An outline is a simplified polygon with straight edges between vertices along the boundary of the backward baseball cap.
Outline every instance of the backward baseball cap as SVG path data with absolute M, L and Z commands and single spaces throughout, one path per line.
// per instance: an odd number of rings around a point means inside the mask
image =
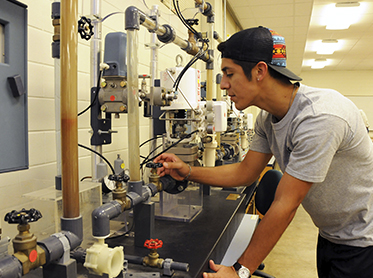
M 261 26 L 247 29 L 234 33 L 228 40 L 219 44 L 218 49 L 222 54 L 222 58 L 229 58 L 234 60 L 252 62 L 256 63 L 262 61 L 266 62 L 272 69 L 292 80 L 297 81 L 301 81 L 302 79 L 286 68 L 286 50 L 285 39 L 276 32 L 264 27 Z

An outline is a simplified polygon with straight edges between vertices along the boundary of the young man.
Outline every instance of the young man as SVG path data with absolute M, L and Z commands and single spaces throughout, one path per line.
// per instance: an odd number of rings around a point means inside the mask
M 262 109 L 256 120 L 254 138 L 249 151 L 241 163 L 211 168 L 203 167 L 189 167 L 173 154 L 163 154 L 156 158 L 155 162 L 163 162 L 163 167 L 158 170 L 159 175 L 169 174 L 176 179 L 183 180 L 186 176 L 189 180 L 220 187 L 249 185 L 255 181 L 270 159 L 274 155 L 284 175 L 278 186 L 274 202 L 258 226 L 249 245 L 233 267 L 217 265 L 211 260 L 210 268 L 217 273 L 204 273 L 204 277 L 249 277 L 269 253 L 292 220 L 298 207 L 301 203 L 312 218 L 319 231 L 319 238 L 317 250 L 317 264 L 319 277 L 337 278 L 352 277 L 373 277 L 373 145 L 368 135 L 359 111 L 353 103 L 334 90 L 313 88 L 297 83 L 292 84 L 289 80 L 300 81 L 301 79 L 286 68 L 286 53 L 284 40 L 279 34 L 262 27 L 240 31 L 218 46 L 222 54 L 222 64 L 223 78 L 221 82 L 221 88 L 226 90 L 237 108 L 241 110 L 253 105 Z

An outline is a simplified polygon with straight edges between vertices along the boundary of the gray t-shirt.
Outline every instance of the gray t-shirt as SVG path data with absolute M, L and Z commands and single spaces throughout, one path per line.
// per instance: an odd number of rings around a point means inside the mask
M 300 85 L 292 106 L 284 118 L 279 121 L 272 115 L 265 111 L 261 111 L 256 120 L 255 133 L 250 149 L 254 151 L 273 154 L 282 171 L 296 178 L 313 184 L 302 204 L 320 231 L 320 235 L 332 242 L 339 244 L 364 247 L 373 245 L 373 146 L 359 111 L 353 103 L 336 91 L 328 89 L 321 89 Z

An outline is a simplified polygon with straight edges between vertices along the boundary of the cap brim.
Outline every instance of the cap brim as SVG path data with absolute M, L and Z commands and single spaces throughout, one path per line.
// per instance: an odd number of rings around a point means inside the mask
M 268 66 L 272 68 L 274 70 L 285 76 L 291 80 L 298 81 L 302 81 L 302 78 L 301 78 L 286 68 L 285 67 L 277 66 L 273 65 L 268 63 Z

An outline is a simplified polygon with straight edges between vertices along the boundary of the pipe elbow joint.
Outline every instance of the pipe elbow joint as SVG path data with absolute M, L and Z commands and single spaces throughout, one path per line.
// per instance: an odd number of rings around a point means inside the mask
M 212 17 L 214 16 L 214 12 L 213 11 L 212 6 L 209 2 L 205 2 L 206 6 L 207 6 L 203 13 L 202 14 L 207 17 Z
M 139 30 L 140 28 L 140 20 L 139 11 L 135 6 L 131 6 L 127 8 L 125 12 L 125 30 Z
M 122 206 L 119 202 L 114 200 L 99 207 L 92 211 L 92 230 L 93 236 L 98 237 L 105 237 L 109 236 L 110 232 L 110 219 L 111 219 L 121 214 L 122 210 Z

